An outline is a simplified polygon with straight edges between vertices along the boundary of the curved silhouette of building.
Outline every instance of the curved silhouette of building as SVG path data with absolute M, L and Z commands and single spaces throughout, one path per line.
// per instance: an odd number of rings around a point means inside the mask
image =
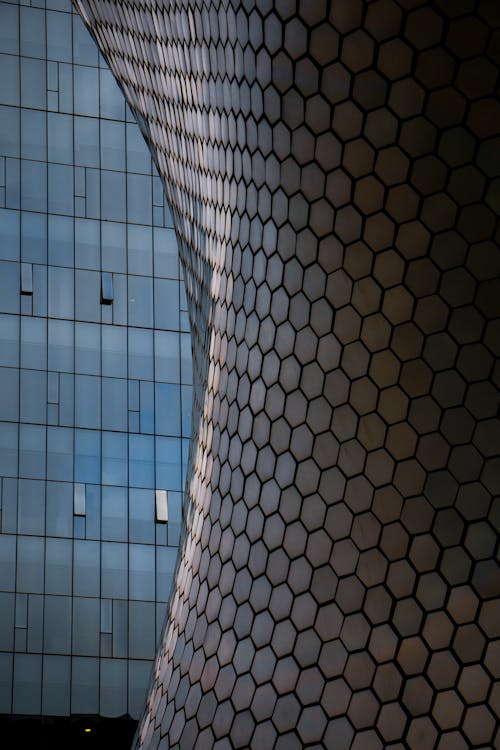
M 195 391 L 194 425 L 183 534 L 175 585 L 143 720 L 136 739 L 137 748 L 325 748 L 371 750 L 382 748 L 458 750 L 498 744 L 498 568 L 496 560 L 500 469 L 498 427 L 498 122 L 498 5 L 491 1 L 427 4 L 419 1 L 175 0 L 160 2 L 77 0 L 77 5 L 128 99 L 162 175 L 180 243 L 193 335 Z

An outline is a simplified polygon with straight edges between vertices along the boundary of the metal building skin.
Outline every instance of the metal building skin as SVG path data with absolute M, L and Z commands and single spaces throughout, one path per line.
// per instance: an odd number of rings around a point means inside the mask
M 498 411 L 499 290 L 498 199 L 500 105 L 497 99 L 500 7 L 495 1 L 345 0 L 173 0 L 162 2 L 79 0 L 77 5 L 134 109 L 163 178 L 181 245 L 193 333 L 196 400 L 184 530 L 173 593 L 145 713 L 135 741 L 138 748 L 352 749 L 461 750 L 498 747 L 499 576 L 496 558 L 500 478 Z

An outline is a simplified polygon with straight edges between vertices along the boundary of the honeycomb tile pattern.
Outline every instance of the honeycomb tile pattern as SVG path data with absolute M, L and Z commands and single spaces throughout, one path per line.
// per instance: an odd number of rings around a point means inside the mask
M 177 576 L 143 720 L 136 738 L 136 748 L 189 750 L 207 748 L 378 750 L 460 750 L 499 747 L 500 575 L 497 560 L 500 479 L 498 226 L 500 155 L 498 83 L 500 6 L 492 0 L 373 0 L 173 0 L 162 2 L 78 0 L 77 4 L 134 109 L 165 182 L 181 246 L 192 322 L 196 388 L 191 463 Z

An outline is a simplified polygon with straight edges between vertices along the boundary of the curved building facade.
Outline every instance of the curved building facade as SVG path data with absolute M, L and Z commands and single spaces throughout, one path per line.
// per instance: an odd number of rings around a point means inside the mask
M 119 2 L 78 0 L 77 4 L 136 115 L 162 175 L 180 243 L 193 334 L 195 394 L 193 431 L 183 533 L 175 584 L 143 720 L 135 741 L 138 748 L 279 748 L 461 750 L 498 744 L 499 572 L 496 560 L 500 480 L 498 414 L 499 289 L 498 194 L 498 5 L 490 0 L 450 2 L 328 0 Z

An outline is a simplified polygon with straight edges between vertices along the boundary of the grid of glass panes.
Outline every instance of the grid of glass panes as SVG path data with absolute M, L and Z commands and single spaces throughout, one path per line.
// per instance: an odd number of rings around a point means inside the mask
M 187 315 L 174 232 L 159 179 L 137 126 L 94 43 L 68 0 L 28 0 L 24 3 L 0 2 L 0 659 L 0 713 L 35 714 L 101 713 L 106 716 L 140 713 L 164 614 L 176 557 L 190 425 L 191 367 Z M 155 490 L 168 491 L 168 523 L 156 523 Z

